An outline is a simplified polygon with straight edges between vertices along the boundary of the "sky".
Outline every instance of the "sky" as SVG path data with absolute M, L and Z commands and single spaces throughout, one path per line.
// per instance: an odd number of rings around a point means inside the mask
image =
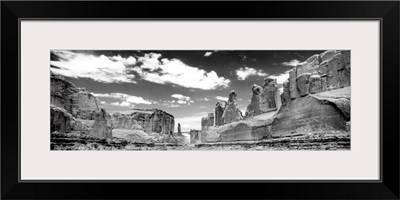
M 50 55 L 50 70 L 54 73 L 61 75 L 79 87 L 83 87 L 98 98 L 108 113 L 129 111 L 133 108 L 156 108 L 161 109 L 175 116 L 175 126 L 180 123 L 183 132 L 192 129 L 201 129 L 201 118 L 214 111 L 216 103 L 220 100 L 227 100 L 229 94 L 233 89 L 237 94 L 239 108 L 244 114 L 252 96 L 251 85 L 256 84 L 262 86 L 264 78 L 269 77 L 276 78 L 281 92 L 282 84 L 288 77 L 288 71 L 301 64 L 310 56 L 324 52 L 326 50 L 306 51 L 233 51 L 212 50 L 206 51 L 162 51 L 156 50 L 152 51 L 102 50 L 51 50 Z

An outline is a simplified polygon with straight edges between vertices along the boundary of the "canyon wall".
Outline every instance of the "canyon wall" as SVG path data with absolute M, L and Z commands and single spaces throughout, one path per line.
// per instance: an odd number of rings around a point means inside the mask
M 76 87 L 74 84 L 66 80 L 62 77 L 51 73 L 50 82 L 51 87 L 50 94 L 50 122 L 51 132 L 60 132 L 62 133 L 74 131 L 79 131 L 99 137 L 103 137 L 112 138 L 111 128 L 107 126 L 106 111 L 102 108 L 99 100 L 85 89 Z
M 294 67 L 289 73 L 289 79 L 283 83 L 283 92 L 281 96 L 282 104 L 286 104 L 292 100 L 308 95 L 337 89 L 349 86 L 351 82 L 350 79 L 350 51 L 344 51 L 330 50 L 321 54 L 312 56 L 306 60 L 304 64 Z
M 281 102 L 277 101 L 278 91 L 277 84 L 277 80 L 272 78 L 266 78 L 265 77 L 263 86 L 261 87 L 255 84 L 251 87 L 252 93 L 252 95 L 251 102 L 247 108 L 246 114 L 246 118 L 249 117 L 277 110 L 280 103 Z
M 174 116 L 162 110 L 158 109 L 134 109 L 131 113 L 127 114 L 118 113 L 118 112 L 108 116 L 108 119 L 113 129 L 141 130 L 147 133 L 152 133 L 152 132 L 171 135 L 174 133 L 174 129 L 175 123 Z
M 229 100 L 224 109 L 222 116 L 220 115 L 222 107 L 218 101 L 215 111 L 216 121 L 215 123 L 216 127 L 208 128 L 201 131 L 201 142 L 206 143 L 269 139 L 289 136 L 330 131 L 350 132 L 350 108 L 351 110 L 350 97 L 350 51 L 341 51 L 331 50 L 310 57 L 300 65 L 295 67 L 290 71 L 288 80 L 283 82 L 283 91 L 281 95 L 278 94 L 276 79 L 270 78 L 266 78 L 262 87 L 254 84 L 251 88 L 252 92 L 251 102 L 247 108 L 245 119 L 236 108 L 236 94 L 233 90 L 229 96 Z M 219 121 L 223 119 L 224 124 Z

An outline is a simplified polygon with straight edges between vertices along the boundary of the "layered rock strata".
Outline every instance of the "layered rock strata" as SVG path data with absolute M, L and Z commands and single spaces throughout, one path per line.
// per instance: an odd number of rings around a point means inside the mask
M 276 83 L 274 79 L 266 78 L 263 87 L 253 84 L 252 89 L 253 95 L 250 104 L 247 109 L 245 120 L 240 119 L 230 120 L 225 119 L 226 124 L 221 126 L 206 130 L 201 132 L 201 141 L 204 143 L 255 140 L 270 138 L 275 138 L 328 131 L 336 131 L 343 132 L 350 131 L 350 51 L 336 51 L 327 51 L 321 54 L 312 56 L 301 65 L 296 67 L 289 72 L 289 79 L 283 83 L 283 91 L 278 102 L 277 100 Z M 233 107 L 236 97 L 236 93 L 231 93 L 227 107 L 225 109 Z M 282 103 L 281 107 L 278 103 Z M 274 107 L 277 112 L 274 112 Z
M 289 77 L 288 82 L 285 82 L 283 86 L 284 91 L 281 96 L 282 104 L 285 104 L 290 101 L 310 94 L 315 94 L 326 91 L 333 90 L 349 86 L 351 85 L 350 78 L 350 51 L 344 50 L 345 51 L 330 50 L 321 54 L 317 54 L 307 59 L 304 64 L 298 66 L 289 72 Z M 290 100 L 289 100 L 288 96 L 290 96 Z
M 50 124 L 51 128 L 51 132 L 59 132 L 64 133 L 74 131 L 80 131 L 84 133 L 93 135 L 97 137 L 103 137 L 112 138 L 112 131 L 107 124 L 106 115 L 106 111 L 102 108 L 99 100 L 85 89 L 76 87 L 74 84 L 66 80 L 62 77 L 51 73 L 50 83 L 51 83 L 50 103 L 51 101 L 50 110 L 50 115 L 51 119 Z
M 101 109 L 101 104 L 99 100 L 94 96 L 83 88 L 78 88 L 72 83 L 66 80 L 63 77 L 53 74 L 51 76 L 51 85 L 50 90 L 51 88 L 51 104 L 57 107 L 63 108 L 74 117 L 76 118 L 90 120 L 94 120 L 93 115 Z
M 110 123 L 114 129 L 142 130 L 147 133 L 151 133 L 153 132 L 163 134 L 167 134 L 171 135 L 174 133 L 174 129 L 175 123 L 174 116 L 162 110 L 158 109 L 134 109 L 128 114 L 118 113 L 114 113 L 109 116 Z

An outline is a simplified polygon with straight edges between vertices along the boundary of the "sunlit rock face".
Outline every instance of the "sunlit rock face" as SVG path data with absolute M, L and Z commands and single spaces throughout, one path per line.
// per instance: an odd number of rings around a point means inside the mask
M 251 102 L 247 108 L 246 115 L 246 117 L 249 117 L 262 114 L 267 112 L 276 111 L 278 106 L 277 98 L 278 94 L 277 84 L 277 80 L 272 78 L 266 78 L 264 81 L 263 87 L 261 87 L 255 84 L 251 87 L 252 93 L 252 95 Z
M 51 104 L 57 107 L 63 108 L 74 117 L 81 119 L 94 120 L 93 115 L 101 109 L 101 104 L 99 100 L 89 92 L 82 88 L 77 87 L 72 83 L 59 76 L 52 74 L 50 83 L 51 94 L 50 96 L 51 100 Z
M 282 106 L 272 125 L 272 134 L 276 136 L 299 132 L 312 132 L 324 130 L 346 130 L 347 125 L 350 120 L 350 51 L 345 51 L 329 50 L 321 54 L 317 54 L 309 58 L 301 65 L 297 66 L 290 72 L 288 80 L 283 83 Z
M 312 56 L 304 62 L 305 63 L 296 67 L 290 72 L 289 83 L 289 94 L 292 99 L 300 98 L 299 97 L 326 91 L 333 90 L 345 87 L 350 86 L 350 71 L 351 67 L 350 62 L 350 51 L 344 51 L 330 50 L 321 54 Z
M 113 128 L 118 129 L 138 130 L 142 130 L 148 133 L 154 132 L 164 134 L 170 134 L 170 135 L 174 133 L 174 129 L 175 123 L 174 116 L 162 110 L 158 109 L 133 109 L 130 114 L 114 113 L 110 116 L 110 122 Z
M 108 125 L 106 117 L 107 114 L 104 108 L 101 107 L 101 104 L 97 97 L 96 97 L 84 89 L 76 87 L 73 83 L 67 81 L 62 77 L 51 73 L 50 83 L 51 87 L 50 96 L 51 107 L 50 105 L 51 119 L 50 125 L 51 127 L 51 132 L 60 132 L 62 133 L 74 131 L 78 131 L 98 137 L 112 138 L 112 131 Z
M 222 117 L 224 119 L 224 123 L 227 124 L 237 121 L 242 120 L 243 118 L 243 116 L 240 110 L 238 109 L 237 104 L 237 95 L 233 89 L 229 95 L 229 99 L 226 106 L 225 107 Z
M 332 97 L 326 98 L 315 95 L 309 95 L 304 97 L 293 100 L 290 103 L 283 106 L 275 117 L 271 127 L 272 136 L 277 137 L 300 133 L 309 133 L 321 131 L 331 131 L 338 130 L 347 131 L 346 124 L 350 119 L 350 100 L 342 97 Z

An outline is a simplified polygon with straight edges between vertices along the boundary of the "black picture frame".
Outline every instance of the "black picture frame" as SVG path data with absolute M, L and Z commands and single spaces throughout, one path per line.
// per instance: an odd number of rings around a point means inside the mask
M 261 198 L 270 199 L 399 199 L 399 52 L 399 1 L 355 1 L 351 2 L 341 1 L 285 1 L 279 2 L 273 1 L 233 2 L 221 1 L 216 2 L 206 1 L 172 1 L 121 1 L 117 2 L 97 1 L 80 2 L 80 1 L 61 2 L 45 1 L 1 1 L 1 90 L 1 108 L 2 112 L 1 123 L 1 199 L 8 199 L 133 199 L 188 199 L 192 198 L 245 199 Z M 27 181 L 21 182 L 19 175 L 19 158 L 20 106 L 20 54 L 19 27 L 21 19 L 79 20 L 86 19 L 124 20 L 128 19 L 145 20 L 159 19 L 178 20 L 213 20 L 217 19 L 234 20 L 322 20 L 356 20 L 377 19 L 381 21 L 381 84 L 380 110 L 381 138 L 381 181 L 270 181 L 116 181 Z M 150 13 L 146 8 L 153 8 Z

